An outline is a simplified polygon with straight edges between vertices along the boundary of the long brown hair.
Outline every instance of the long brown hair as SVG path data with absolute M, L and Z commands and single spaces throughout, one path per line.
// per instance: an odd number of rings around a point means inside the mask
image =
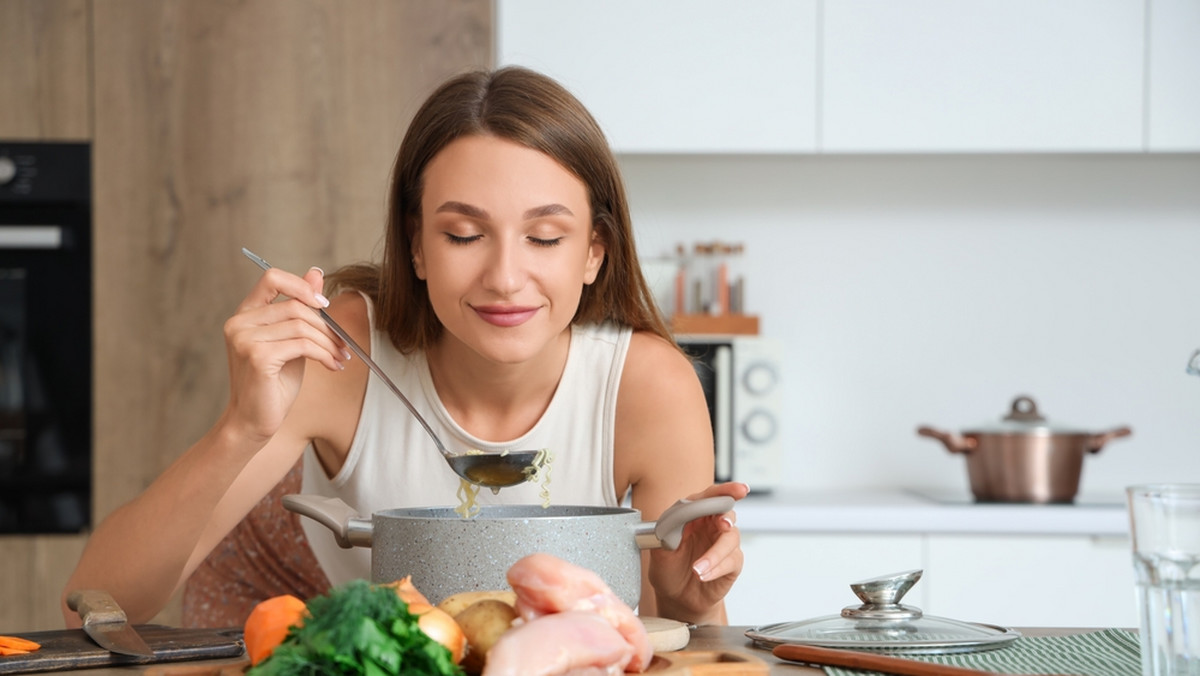
M 626 195 L 617 163 L 598 124 L 578 100 L 553 79 L 522 67 L 507 67 L 498 70 L 467 72 L 444 83 L 428 98 L 416 114 L 402 142 L 393 167 L 384 254 L 381 266 L 360 264 L 340 270 L 328 279 L 331 291 L 355 288 L 371 295 L 377 304 L 377 323 L 401 352 L 428 349 L 445 330 L 433 311 L 424 282 L 416 277 L 412 264 L 412 242 L 419 229 L 424 170 L 437 153 L 457 138 L 472 135 L 491 135 L 543 152 L 579 178 L 588 190 L 594 234 L 604 244 L 606 256 L 595 282 L 584 287 L 573 323 L 614 322 L 659 335 L 674 345 L 673 339 L 645 281 L 638 262 Z

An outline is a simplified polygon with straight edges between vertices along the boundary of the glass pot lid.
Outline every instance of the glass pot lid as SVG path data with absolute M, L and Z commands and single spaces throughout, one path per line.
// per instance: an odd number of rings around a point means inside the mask
M 1065 435 L 1092 434 L 1077 427 L 1050 421 L 1040 412 L 1034 399 L 1027 395 L 1018 395 L 1011 403 L 1010 411 L 997 422 L 987 422 L 967 429 L 962 433 L 970 435 L 987 434 L 1044 436 L 1051 435 Z
M 746 635 L 760 647 L 771 648 L 783 644 L 797 644 L 823 647 L 861 649 L 910 654 L 937 654 L 982 651 L 1000 647 L 1021 635 L 1014 630 L 991 625 L 972 623 L 926 615 L 918 608 L 901 604 L 900 599 L 921 577 L 923 570 L 912 570 L 853 583 L 849 586 L 864 604 L 844 608 L 840 615 L 830 615 L 802 621 L 772 624 L 747 630 Z

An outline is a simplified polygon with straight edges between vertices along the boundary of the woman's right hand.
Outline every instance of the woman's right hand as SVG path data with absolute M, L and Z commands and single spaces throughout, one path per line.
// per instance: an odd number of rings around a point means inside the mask
M 328 327 L 314 309 L 328 307 L 329 301 L 321 294 L 324 273 L 314 266 L 301 277 L 276 268 L 266 270 L 252 290 L 225 324 L 224 329 L 230 373 L 231 397 L 224 419 L 236 433 L 258 443 L 265 443 L 279 430 L 299 391 L 307 358 L 319 363 L 331 370 L 344 370 L 343 362 L 351 357 L 342 342 Z

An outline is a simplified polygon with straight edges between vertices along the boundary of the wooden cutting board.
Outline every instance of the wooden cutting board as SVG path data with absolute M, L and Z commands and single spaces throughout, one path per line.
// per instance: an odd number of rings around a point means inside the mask
M 770 666 L 763 660 L 751 654 L 737 651 L 712 650 L 710 651 L 679 651 L 655 655 L 646 671 L 665 676 L 767 676 Z
M 184 629 L 155 625 L 136 625 L 136 630 L 156 654 L 152 657 L 140 657 L 114 654 L 100 647 L 81 630 L 61 630 L 13 634 L 40 643 L 42 648 L 29 654 L 0 657 L 0 674 L 21 674 L 105 666 L 119 666 L 201 659 L 211 659 L 242 656 L 245 652 L 240 629 Z

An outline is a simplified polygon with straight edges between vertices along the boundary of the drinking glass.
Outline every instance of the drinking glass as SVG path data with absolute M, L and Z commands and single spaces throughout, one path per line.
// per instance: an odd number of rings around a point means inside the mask
M 1127 494 L 1138 595 L 1143 676 L 1200 676 L 1200 484 L 1157 484 L 1127 487 Z

